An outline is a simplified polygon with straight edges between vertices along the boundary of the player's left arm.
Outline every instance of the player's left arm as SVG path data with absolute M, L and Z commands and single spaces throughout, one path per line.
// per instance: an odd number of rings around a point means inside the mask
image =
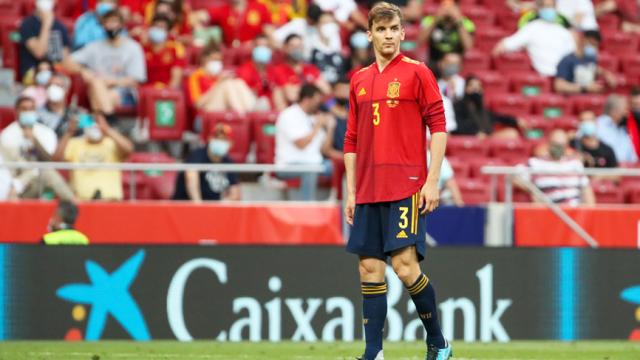
M 421 214 L 425 214 L 431 212 L 437 208 L 439 204 L 439 197 L 438 181 L 440 177 L 441 168 L 446 146 L 447 137 L 446 130 L 446 121 L 441 94 L 435 78 L 433 74 L 425 65 L 421 64 L 417 70 L 418 80 L 417 97 L 420 105 L 422 118 L 428 127 L 431 133 L 430 152 L 431 159 L 426 182 L 421 189 L 419 206 L 422 208 Z

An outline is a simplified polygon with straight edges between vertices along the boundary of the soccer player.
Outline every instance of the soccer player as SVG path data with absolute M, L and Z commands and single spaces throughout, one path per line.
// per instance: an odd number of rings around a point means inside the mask
M 427 333 L 427 360 L 445 360 L 451 357 L 451 347 L 444 338 L 439 325 L 434 289 L 428 277 L 422 273 L 419 263 L 425 256 L 425 228 L 426 214 L 434 210 L 439 204 L 438 181 L 446 145 L 445 120 L 442 99 L 434 76 L 426 66 L 399 53 L 400 42 L 405 36 L 400 8 L 385 2 L 380 2 L 371 9 L 368 16 L 368 39 L 373 44 L 375 62 L 354 74 L 350 86 L 350 110 L 344 146 L 348 194 L 345 212 L 347 222 L 353 226 L 347 250 L 358 255 L 363 303 L 363 313 L 366 347 L 362 360 L 383 360 L 382 338 L 387 309 L 385 274 L 386 259 L 390 256 L 392 267 L 409 292 Z M 427 176 L 425 124 L 431 133 L 431 165 Z

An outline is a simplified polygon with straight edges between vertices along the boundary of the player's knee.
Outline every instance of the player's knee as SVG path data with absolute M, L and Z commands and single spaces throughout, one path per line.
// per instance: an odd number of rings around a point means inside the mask
M 393 264 L 393 267 L 394 271 L 398 277 L 402 282 L 406 283 L 411 280 L 412 274 L 413 272 L 411 267 L 410 264 L 403 262 L 398 262 L 395 264 Z
M 364 281 L 383 281 L 384 277 L 384 264 L 381 268 L 376 262 L 362 261 L 359 264 L 359 268 L 360 278 Z

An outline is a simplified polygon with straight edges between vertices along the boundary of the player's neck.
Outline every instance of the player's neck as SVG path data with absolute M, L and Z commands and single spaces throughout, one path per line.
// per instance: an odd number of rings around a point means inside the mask
M 385 68 L 389 65 L 391 61 L 397 57 L 400 53 L 398 49 L 393 55 L 387 57 L 381 54 L 376 53 L 376 64 L 378 68 L 379 72 L 383 72 Z

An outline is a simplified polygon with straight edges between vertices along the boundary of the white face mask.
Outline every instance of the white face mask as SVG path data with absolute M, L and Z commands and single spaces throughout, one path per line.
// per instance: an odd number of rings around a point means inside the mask
M 84 134 L 89 140 L 93 142 L 97 142 L 101 140 L 103 136 L 102 131 L 96 126 L 91 126 L 84 129 Z
M 52 0 L 37 0 L 36 3 L 36 8 L 40 11 L 45 12 L 49 12 L 53 10 L 54 6 L 54 1 Z
M 319 29 L 321 35 L 326 38 L 329 39 L 339 36 L 339 28 L 337 24 L 332 22 L 322 24 Z
M 208 72 L 213 75 L 217 75 L 218 74 L 222 71 L 223 67 L 223 65 L 222 61 L 218 60 L 207 61 L 205 68 L 206 67 L 207 72 Z
M 55 84 L 51 84 L 47 89 L 47 97 L 49 101 L 54 102 L 60 102 L 64 100 L 66 93 L 64 89 L 60 86 Z

